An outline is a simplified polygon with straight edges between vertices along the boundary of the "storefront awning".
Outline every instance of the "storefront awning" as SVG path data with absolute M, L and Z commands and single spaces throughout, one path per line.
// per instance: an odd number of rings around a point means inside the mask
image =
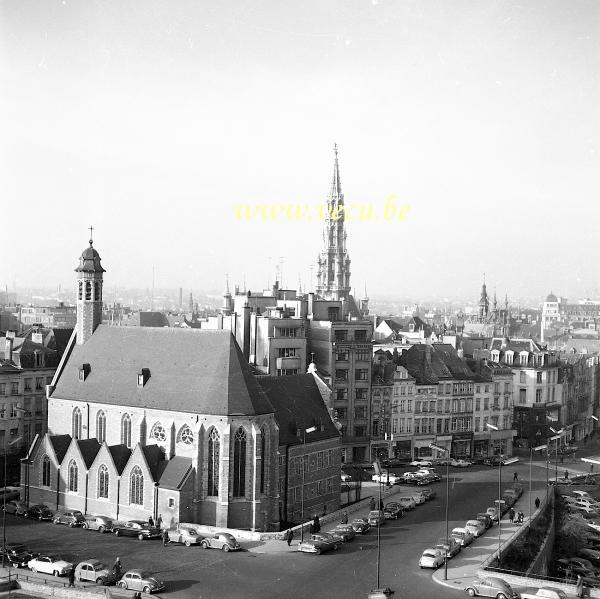
M 432 437 L 418 438 L 413 440 L 413 447 L 418 448 L 424 447 L 428 447 L 430 444 L 435 443 L 435 438 L 433 435 Z

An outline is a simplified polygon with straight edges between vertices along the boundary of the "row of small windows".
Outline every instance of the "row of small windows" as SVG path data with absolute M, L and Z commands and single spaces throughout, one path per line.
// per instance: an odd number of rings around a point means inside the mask
M 80 300 L 84 299 L 84 292 L 85 294 L 85 300 L 102 301 L 102 290 L 100 282 L 96 282 L 92 285 L 92 281 L 87 281 L 84 283 L 83 281 L 79 281 L 78 286 L 78 299 Z M 94 296 L 92 299 L 92 290 L 94 290 Z

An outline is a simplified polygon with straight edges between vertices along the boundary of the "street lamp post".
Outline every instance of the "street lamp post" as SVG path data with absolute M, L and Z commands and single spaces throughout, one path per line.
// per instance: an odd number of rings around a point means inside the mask
M 502 511 L 501 506 L 501 475 L 502 459 L 501 454 L 498 458 L 498 507 L 499 511 L 498 526 L 498 567 L 500 570 L 501 564 L 501 515 Z M 489 423 L 486 423 L 486 427 L 490 430 L 490 434 L 493 430 L 499 431 L 498 427 Z M 490 441 L 491 439 L 491 433 L 490 435 Z
M 4 549 L 6 546 L 6 497 L 7 475 L 7 449 L 5 446 L 4 451 L 4 484 L 3 507 L 3 540 L 2 563 L 3 569 L 5 565 L 5 553 Z M 19 437 L 7 444 L 9 447 L 21 441 L 22 437 Z
M 434 449 L 438 451 L 446 453 L 446 497 L 445 514 L 446 540 L 448 540 L 449 536 L 449 474 L 450 452 L 448 448 L 442 448 L 434 444 L 430 444 L 429 447 L 430 449 Z M 447 563 L 448 561 L 447 554 L 446 552 L 444 563 L 444 580 L 447 580 Z
M 305 482 L 306 460 L 305 448 L 306 444 L 306 434 L 312 433 L 316 430 L 315 426 L 303 429 L 303 441 L 302 448 L 303 446 L 302 463 L 302 478 L 301 501 L 301 542 L 303 542 L 304 522 L 304 498 Z
M 551 427 L 549 427 L 550 429 L 555 435 L 548 440 L 556 440 L 555 453 L 555 476 L 557 482 L 558 480 L 558 448 L 559 442 L 564 432 L 564 428 L 562 428 L 558 431 Z

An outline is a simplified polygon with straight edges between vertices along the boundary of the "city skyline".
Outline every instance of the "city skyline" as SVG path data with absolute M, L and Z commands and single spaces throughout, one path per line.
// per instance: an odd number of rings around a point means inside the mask
M 334 142 L 338 143 L 342 188 L 347 204 L 372 205 L 379 221 L 348 221 L 348 248 L 352 261 L 350 283 L 360 297 L 366 283 L 370 297 L 444 297 L 450 288 L 475 299 L 485 271 L 490 292 L 496 287 L 499 296 L 542 298 L 551 291 L 570 298 L 584 298 L 599 287 L 591 256 L 598 208 L 591 195 L 598 165 L 599 43 L 595 34 L 600 12 L 593 2 L 541 2 L 525 8 L 514 2 L 456 3 L 451 10 L 440 2 L 390 4 L 373 0 L 350 6 L 341 2 L 283 6 L 267 2 L 246 6 L 239 2 L 211 9 L 191 3 L 150 2 L 142 8 L 126 1 L 116 12 L 99 2 L 2 3 L 3 51 L 0 67 L 7 90 L 2 96 L 4 166 L 1 193 L 9 205 L 24 207 L 23 219 L 3 228 L 4 244 L 15 254 L 0 264 L 0 288 L 71 286 L 78 256 L 86 246 L 90 224 L 107 270 L 107 289 L 126 286 L 196 289 L 223 289 L 225 278 L 250 285 L 271 283 L 283 255 L 283 286 L 307 288 L 321 245 L 322 222 L 285 219 L 284 206 L 305 206 L 314 211 L 325 199 L 331 183 Z M 276 219 L 237 219 L 238 207 L 273 205 L 281 212 Z M 404 219 L 384 220 L 388 199 L 409 207 Z

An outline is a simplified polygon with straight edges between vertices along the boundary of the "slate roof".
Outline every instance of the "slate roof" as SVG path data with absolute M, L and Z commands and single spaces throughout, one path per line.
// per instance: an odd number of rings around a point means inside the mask
M 433 346 L 420 344 L 412 346 L 409 350 L 403 353 L 399 360 L 399 364 L 405 367 L 418 384 L 432 385 L 444 380 L 455 379 L 473 379 L 473 374 L 465 362 L 458 355 L 452 346 L 448 344 L 437 344 Z
M 314 378 L 312 374 L 300 374 L 279 377 L 267 376 L 257 377 L 258 382 L 265 392 L 275 410 L 275 418 L 279 427 L 279 445 L 294 445 L 302 443 L 302 437 L 297 435 L 298 429 L 304 430 L 316 425 L 317 430 L 305 436 L 308 443 L 331 438 L 339 438 L 339 432 L 333 423 Z
M 152 444 L 141 447 L 141 449 L 146 459 L 149 468 L 155 482 L 159 479 L 160 474 L 166 465 L 166 462 L 164 454 L 161 448 L 156 444 Z
M 114 327 L 100 325 L 85 344 L 75 345 L 58 378 L 52 397 L 80 401 L 91 401 L 99 403 L 215 415 L 249 415 L 273 413 L 273 407 L 251 373 L 249 366 L 230 331 L 208 331 L 176 328 Z M 137 374 L 148 368 L 149 376 L 143 387 L 137 386 Z M 83 363 L 91 366 L 84 382 L 79 380 L 79 369 Z
M 459 357 L 458 353 L 451 344 L 434 344 L 435 353 L 439 355 L 455 379 L 471 379 L 473 375 L 465 360 Z
M 116 468 L 119 475 L 122 473 L 131 455 L 132 450 L 123 444 L 108 446 L 108 449 L 111 454 Z
M 177 490 L 181 487 L 192 467 L 192 462 L 191 458 L 179 456 L 174 456 L 166 463 L 165 467 L 160 476 L 159 481 L 160 487 L 168 489 Z
M 144 327 L 166 327 L 170 326 L 169 320 L 167 319 L 166 315 L 161 312 L 139 311 L 139 326 Z
M 49 437 L 50 442 L 52 445 L 57 458 L 59 464 L 61 464 L 68 449 L 71 442 L 71 435 L 54 435 Z
M 80 440 L 76 440 L 80 450 L 87 468 L 91 466 L 101 446 L 95 438 L 90 439 Z

